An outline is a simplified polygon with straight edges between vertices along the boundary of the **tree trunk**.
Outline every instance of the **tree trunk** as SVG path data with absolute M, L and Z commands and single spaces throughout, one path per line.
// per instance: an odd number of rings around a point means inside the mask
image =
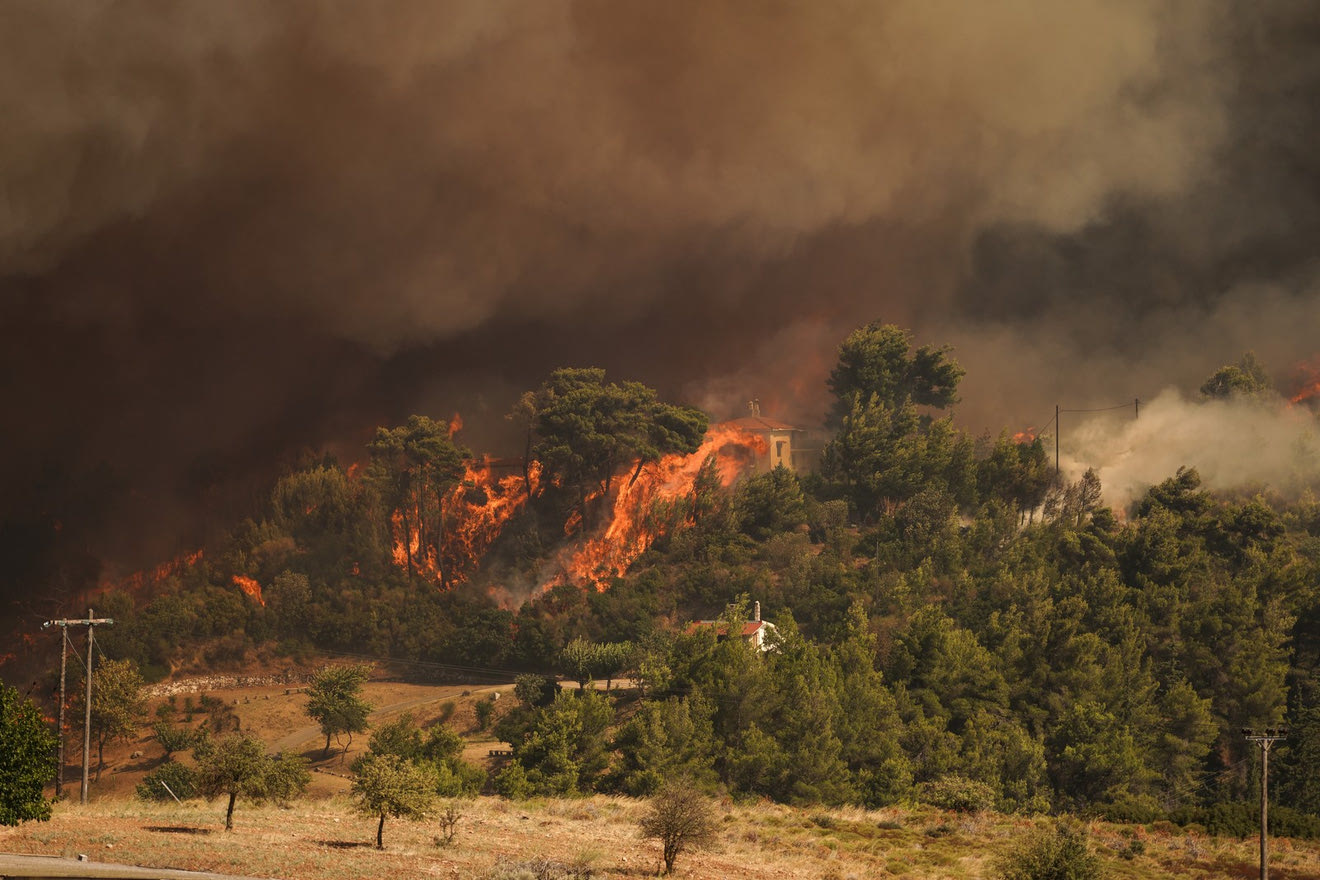
M 385 815 L 383 812 L 380 817 L 378 827 L 376 839 L 376 845 L 377 849 L 383 849 L 383 828 L 385 821 Z
M 236 797 L 236 792 L 230 792 L 229 797 L 226 815 L 225 828 L 226 831 L 232 831 L 232 817 L 235 805 Z
M 328 732 L 326 732 L 326 741 L 325 746 L 323 752 L 323 757 L 328 757 L 330 753 L 330 748 L 331 734 Z

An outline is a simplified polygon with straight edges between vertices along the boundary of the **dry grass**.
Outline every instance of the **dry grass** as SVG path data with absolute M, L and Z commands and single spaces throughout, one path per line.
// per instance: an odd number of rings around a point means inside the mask
M 150 805 L 127 799 L 103 799 L 85 808 L 62 803 L 50 822 L 0 830 L 0 850 L 70 856 L 85 852 L 97 860 L 307 880 L 349 877 L 382 880 L 422 877 L 488 878 L 506 874 L 511 863 L 546 860 L 563 868 L 563 876 L 614 878 L 654 877 L 659 863 L 658 845 L 639 839 L 636 824 L 643 802 L 610 797 L 512 802 L 488 797 L 459 803 L 463 814 L 452 846 L 436 846 L 437 828 L 433 823 L 386 822 L 384 852 L 373 849 L 375 821 L 354 814 L 343 796 L 305 800 L 290 808 L 241 806 L 233 833 L 223 832 L 222 804 Z M 1034 823 L 1028 819 L 991 815 L 970 817 L 922 809 L 797 809 L 771 804 L 742 805 L 722 803 L 720 841 L 715 851 L 682 855 L 675 875 L 692 878 L 766 878 L 857 880 L 894 876 L 967 879 L 993 876 L 993 859 Z M 1255 842 L 1151 832 L 1139 826 L 1092 825 L 1092 838 L 1112 878 L 1238 878 L 1255 876 Z M 1320 877 L 1320 847 L 1277 840 L 1273 848 L 1272 875 L 1279 880 Z

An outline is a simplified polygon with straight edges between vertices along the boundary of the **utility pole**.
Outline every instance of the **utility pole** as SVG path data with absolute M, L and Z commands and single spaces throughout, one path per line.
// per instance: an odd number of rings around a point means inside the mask
M 67 643 L 67 626 L 87 626 L 87 642 L 84 738 L 80 803 L 85 805 L 88 799 L 93 660 L 94 646 L 94 626 L 99 625 L 113 625 L 114 620 L 110 618 L 97 619 L 89 607 L 87 619 L 64 619 L 48 621 L 42 627 L 61 626 L 63 640 L 61 658 L 59 725 L 59 753 L 56 782 L 57 798 L 62 791 L 64 740 L 65 669 L 66 665 L 65 650 Z
M 1134 398 L 1134 420 L 1139 420 L 1139 398 Z
M 1061 427 L 1059 419 L 1060 415 L 1060 406 L 1056 404 L 1055 424 L 1056 434 L 1056 481 L 1060 476 L 1060 460 L 1059 445 L 1060 441 Z
M 1246 739 L 1259 745 L 1262 754 L 1260 797 L 1260 880 L 1268 880 L 1268 844 L 1268 761 L 1270 749 L 1274 742 L 1286 738 L 1288 731 L 1284 728 L 1269 728 L 1258 731 L 1243 727 L 1242 732 Z

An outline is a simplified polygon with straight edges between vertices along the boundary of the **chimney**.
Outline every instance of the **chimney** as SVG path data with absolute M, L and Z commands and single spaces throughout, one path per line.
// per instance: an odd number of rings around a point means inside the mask
M 761 617 L 761 612 L 760 605 L 759 601 L 755 601 L 753 608 L 753 620 L 760 623 Z

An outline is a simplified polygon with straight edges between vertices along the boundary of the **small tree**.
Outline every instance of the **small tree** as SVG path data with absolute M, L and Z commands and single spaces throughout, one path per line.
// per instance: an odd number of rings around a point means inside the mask
M 373 707 L 361 697 L 362 686 L 368 679 L 371 669 L 368 664 L 347 666 L 327 666 L 316 673 L 307 689 L 308 701 L 306 712 L 313 720 L 317 721 L 326 737 L 325 754 L 329 755 L 331 736 L 338 742 L 340 734 L 348 734 L 348 739 L 344 746 L 345 753 L 351 745 L 353 734 L 364 732 L 368 726 L 368 717 Z
M 1096 880 L 1103 876 L 1098 858 L 1090 849 L 1085 832 L 1061 824 L 1051 831 L 1037 831 L 1028 836 L 1020 845 L 999 860 L 996 873 L 1000 880 Z
M 351 789 L 355 809 L 362 814 L 379 818 L 376 839 L 376 847 L 383 850 L 383 827 L 387 817 L 405 818 L 415 821 L 426 818 L 435 801 L 437 781 L 433 770 L 390 754 L 371 754 L 357 764 L 357 774 Z
M 185 750 L 195 745 L 198 738 L 194 731 L 185 727 L 177 727 L 162 719 L 152 726 L 153 737 L 163 748 L 167 759 L 171 757 L 173 753 Z
M 262 742 L 251 736 L 236 732 L 217 740 L 206 740 L 193 752 L 197 761 L 196 784 L 198 794 L 209 799 L 223 795 L 228 795 L 225 825 L 226 832 L 233 829 L 232 817 L 236 802 L 240 796 L 255 803 L 261 803 L 267 800 L 286 801 L 301 793 L 311 779 L 302 759 L 266 756 Z
M 689 850 L 707 848 L 715 842 L 717 825 L 710 801 L 690 781 L 680 780 L 667 783 L 652 800 L 648 810 L 639 822 L 643 837 L 657 839 L 661 842 L 666 875 L 672 873 L 674 862 L 681 853 Z
M 56 769 L 54 755 L 56 741 L 35 705 L 10 687 L 0 686 L 0 825 L 16 825 L 29 820 L 45 821 L 51 816 L 51 806 L 44 796 L 44 785 L 52 779 Z
M 92 681 L 91 737 L 97 747 L 97 764 L 95 778 L 98 782 L 104 764 L 104 746 L 111 741 L 128 739 L 136 733 L 139 719 L 145 712 L 145 701 L 141 693 L 144 683 L 135 663 L 128 659 L 104 661 L 93 670 Z M 74 718 L 84 718 L 84 697 L 80 694 L 74 710 Z

